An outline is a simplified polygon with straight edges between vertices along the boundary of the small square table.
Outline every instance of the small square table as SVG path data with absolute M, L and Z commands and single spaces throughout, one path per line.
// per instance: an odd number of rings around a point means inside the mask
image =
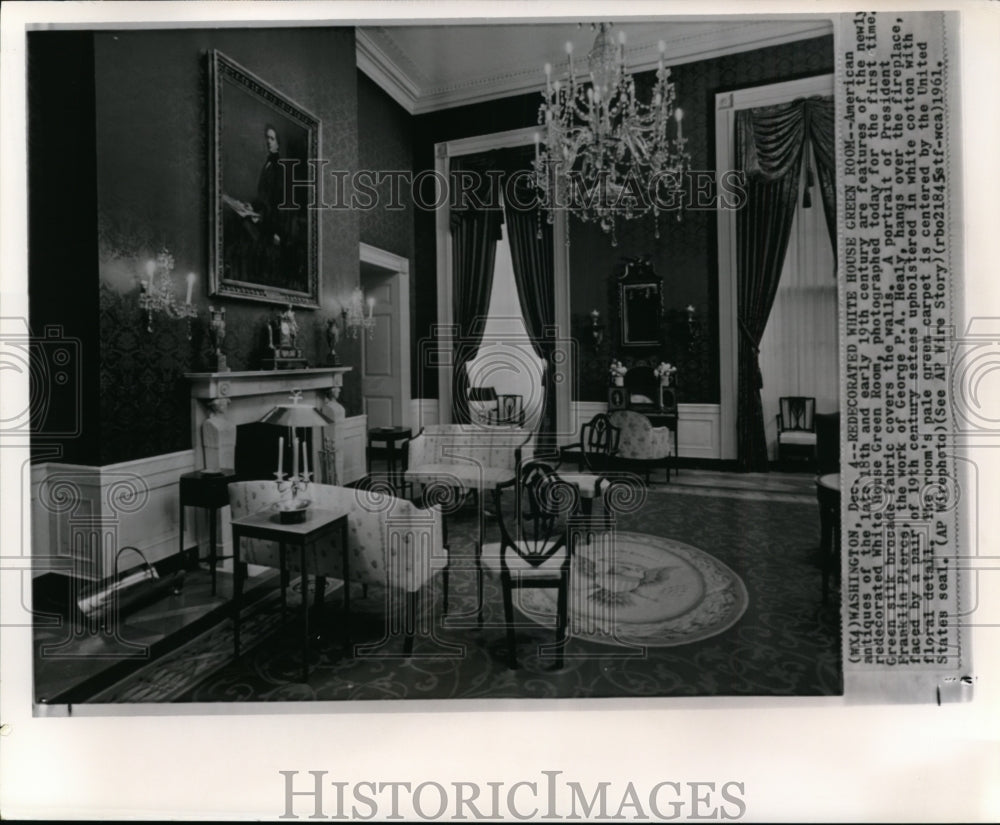
M 185 507 L 201 507 L 209 511 L 209 555 L 207 559 L 211 566 L 212 586 L 212 595 L 216 595 L 216 569 L 218 561 L 228 558 L 217 554 L 216 520 L 219 509 L 229 506 L 228 485 L 238 479 L 233 469 L 221 469 L 216 471 L 204 470 L 181 474 L 179 482 L 180 515 L 179 519 L 180 551 L 183 560 L 184 551 Z M 196 547 L 196 563 L 201 560 Z
M 339 532 L 343 563 L 345 631 L 345 645 L 350 650 L 350 603 L 348 533 L 348 506 L 340 510 L 309 508 L 304 521 L 299 523 L 281 523 L 276 510 L 269 508 L 232 522 L 234 565 L 233 617 L 234 625 L 234 658 L 240 658 L 240 621 L 243 581 L 243 571 L 240 562 L 240 540 L 245 537 L 272 541 L 278 543 L 281 569 L 284 578 L 286 545 L 299 547 L 302 578 L 303 681 L 308 681 L 309 665 L 309 592 L 307 564 L 307 551 L 318 542 L 332 538 Z
M 405 473 L 407 469 L 407 453 L 403 448 L 408 440 L 412 439 L 412 429 L 405 427 L 380 427 L 369 430 L 367 448 L 367 472 L 371 475 L 371 461 L 373 446 L 376 442 L 384 444 L 384 449 L 387 462 L 387 473 L 389 482 L 394 490 L 405 492 Z
M 816 482 L 817 497 L 820 510 L 822 577 L 822 601 L 824 605 L 828 602 L 829 579 L 832 572 L 837 581 L 840 581 L 841 527 L 841 519 L 840 506 L 841 498 L 839 473 L 830 473 L 817 477 Z

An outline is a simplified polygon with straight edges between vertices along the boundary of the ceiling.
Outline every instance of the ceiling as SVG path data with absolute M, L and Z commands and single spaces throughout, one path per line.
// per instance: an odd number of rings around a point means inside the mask
M 457 25 L 398 25 L 362 26 L 357 29 L 357 65 L 412 115 L 541 89 L 544 84 L 544 63 L 553 63 L 555 76 L 565 72 L 565 43 L 572 40 L 577 71 L 584 68 L 595 34 L 590 25 L 573 22 L 553 23 Z M 742 17 L 690 18 L 616 23 L 611 32 L 616 39 L 620 30 L 626 33 L 626 61 L 631 71 L 651 69 L 657 65 L 659 40 L 665 43 L 668 66 L 833 33 L 828 17 L 801 15 L 782 18 Z

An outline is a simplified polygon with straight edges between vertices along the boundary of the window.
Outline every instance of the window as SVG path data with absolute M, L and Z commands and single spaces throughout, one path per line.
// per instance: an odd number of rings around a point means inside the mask
M 816 398 L 816 413 L 836 412 L 839 408 L 837 287 L 833 254 L 818 182 L 811 187 L 811 208 L 802 208 L 806 177 L 804 170 L 801 176 L 798 202 L 778 290 L 760 346 L 759 361 L 764 384 L 761 393 L 766 434 L 771 456 L 776 457 L 776 419 L 780 396 L 811 396 Z M 806 143 L 807 151 L 811 151 L 811 144 Z
M 536 428 L 541 415 L 543 396 L 542 374 L 543 362 L 535 353 L 524 323 L 512 263 L 510 248 L 504 231 L 497 244 L 494 274 L 489 310 L 479 351 L 467 366 L 470 386 L 493 386 L 498 394 L 517 394 L 522 396 L 525 410 L 525 426 L 531 429 Z

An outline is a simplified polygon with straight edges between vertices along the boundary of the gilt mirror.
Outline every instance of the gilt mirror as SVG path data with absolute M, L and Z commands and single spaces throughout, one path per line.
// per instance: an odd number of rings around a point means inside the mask
M 617 284 L 618 317 L 620 334 L 620 342 L 621 346 L 640 347 L 658 346 L 660 342 L 660 332 L 662 316 L 662 296 L 661 279 L 656 275 L 648 261 L 636 259 L 628 262 Z

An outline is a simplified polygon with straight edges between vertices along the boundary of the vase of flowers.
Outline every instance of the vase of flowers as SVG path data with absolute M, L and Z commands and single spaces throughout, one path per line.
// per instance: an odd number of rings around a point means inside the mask
M 610 369 L 610 375 L 613 386 L 624 386 L 624 377 L 628 370 L 619 360 L 616 359 L 611 362 Z
M 673 377 L 677 371 L 677 368 L 667 362 L 661 362 L 654 370 L 654 374 L 659 378 L 661 386 L 667 386 L 673 383 Z

